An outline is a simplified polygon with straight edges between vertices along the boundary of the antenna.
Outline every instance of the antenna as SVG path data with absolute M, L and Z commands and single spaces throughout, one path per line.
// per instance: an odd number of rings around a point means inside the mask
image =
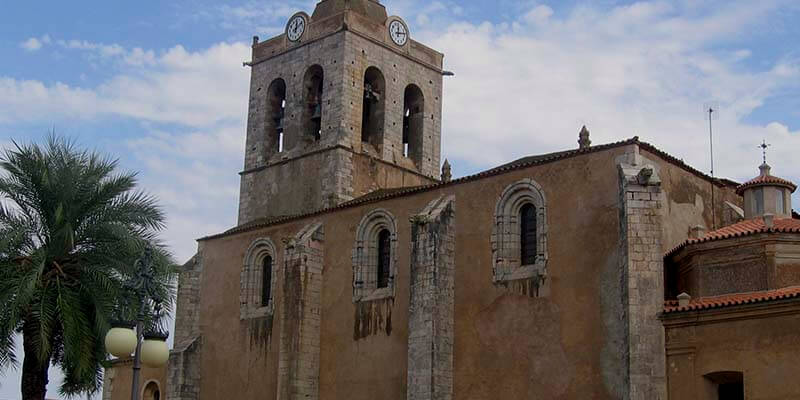
M 703 109 L 705 116 L 708 120 L 709 124 L 710 162 L 710 174 L 712 179 L 711 188 L 711 200 L 712 222 L 712 230 L 716 230 L 715 205 L 714 180 L 715 178 L 714 172 L 713 149 L 713 138 L 712 121 L 719 119 L 719 105 L 715 102 L 711 102 L 704 104 Z

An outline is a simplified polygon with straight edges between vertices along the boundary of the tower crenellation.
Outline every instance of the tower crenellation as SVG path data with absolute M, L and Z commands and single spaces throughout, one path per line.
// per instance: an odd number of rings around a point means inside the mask
M 425 184 L 439 179 L 443 55 L 411 39 L 407 24 L 400 17 L 388 16 L 383 5 L 373 0 L 322 0 L 311 15 L 299 12 L 290 17 L 283 34 L 264 41 L 254 38 L 252 50 L 250 90 L 245 161 L 241 185 L 239 222 L 298 213 L 335 205 L 377 189 Z

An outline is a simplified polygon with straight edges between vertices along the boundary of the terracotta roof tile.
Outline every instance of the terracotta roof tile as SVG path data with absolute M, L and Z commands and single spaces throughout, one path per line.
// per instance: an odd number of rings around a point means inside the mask
M 775 218 L 773 228 L 767 229 L 762 218 L 755 218 L 736 223 L 707 233 L 703 237 L 688 239 L 668 252 L 665 256 L 670 256 L 686 246 L 693 244 L 744 236 L 760 233 L 800 233 L 800 219 L 788 218 Z
M 793 193 L 797 187 L 794 183 L 788 180 L 770 175 L 760 175 L 738 186 L 736 189 L 737 194 L 742 194 L 744 190 L 750 187 L 762 185 L 767 184 L 772 184 L 784 186 L 788 187 Z
M 763 291 L 731 294 L 718 296 L 692 298 L 687 306 L 680 307 L 677 300 L 667 300 L 664 304 L 664 314 L 679 312 L 713 309 L 746 304 L 758 303 L 779 300 L 796 298 L 800 297 L 800 286 L 793 286 L 792 287 Z

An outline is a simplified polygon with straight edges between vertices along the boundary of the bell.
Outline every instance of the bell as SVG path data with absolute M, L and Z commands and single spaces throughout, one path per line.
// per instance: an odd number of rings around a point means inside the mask
M 314 106 L 314 108 L 313 113 L 311 117 L 311 119 L 321 119 L 321 106 L 319 103 Z

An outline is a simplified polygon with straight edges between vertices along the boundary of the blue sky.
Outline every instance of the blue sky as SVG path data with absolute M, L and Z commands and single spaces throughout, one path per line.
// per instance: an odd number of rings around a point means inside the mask
M 761 156 L 756 146 L 763 138 L 773 145 L 768 156 L 775 174 L 800 182 L 800 167 L 794 160 L 800 143 L 800 3 L 791 0 L 667 1 L 457 1 L 385 0 L 388 12 L 405 17 L 413 37 L 445 53 L 446 68 L 457 73 L 444 88 L 443 157 L 449 158 L 458 177 L 523 156 L 575 147 L 579 128 L 586 123 L 596 144 L 637 136 L 708 172 L 707 124 L 700 109 L 705 102 L 715 101 L 721 105 L 720 119 L 715 122 L 715 157 L 717 174 L 741 181 L 756 175 Z M 79 142 L 120 158 L 124 168 L 140 171 L 142 185 L 161 199 L 169 215 L 169 227 L 163 235 L 181 261 L 192 255 L 195 238 L 235 225 L 239 172 L 242 166 L 249 71 L 241 62 L 249 59 L 249 44 L 253 34 L 266 38 L 279 33 L 293 11 L 313 11 L 314 1 L 249 1 L 227 2 L 177 0 L 127 3 L 93 1 L 71 2 L 5 2 L 0 27 L 0 148 L 17 141 L 39 141 L 51 130 L 78 138 Z M 0 387 L 0 399 L 18 399 L 18 376 L 10 371 Z M 795 209 L 800 208 L 800 196 L 794 195 Z

